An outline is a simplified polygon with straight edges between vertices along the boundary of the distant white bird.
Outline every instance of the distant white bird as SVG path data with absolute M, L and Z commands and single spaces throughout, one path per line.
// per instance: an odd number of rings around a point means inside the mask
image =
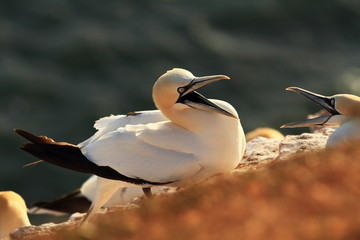
M 78 212 L 82 213 L 88 211 L 94 198 L 95 198 L 97 177 L 96 175 L 92 175 L 91 177 L 84 182 L 80 188 L 73 191 L 69 193 L 63 195 L 53 200 L 49 201 L 41 201 L 33 203 L 33 208 L 28 209 L 28 213 L 35 214 L 44 214 L 59 215 L 72 214 Z M 131 203 L 137 198 L 145 196 L 141 187 L 123 187 L 118 189 L 109 200 L 105 203 L 103 207 L 126 206 Z M 152 192 L 156 194 L 160 194 L 165 193 L 176 191 L 176 188 L 165 187 L 161 186 L 152 187 Z
M 141 187 L 135 186 L 125 187 L 119 188 L 107 202 L 102 206 L 104 207 L 125 206 L 132 202 L 136 198 L 144 196 L 144 193 Z M 83 184 L 80 189 L 81 194 L 92 202 L 95 198 L 97 189 L 96 190 L 97 176 L 93 175 L 85 182 Z M 152 193 L 159 194 L 171 191 L 175 191 L 175 188 L 171 188 L 162 186 L 153 186 L 152 189 Z
M 300 94 L 308 98 L 329 112 L 329 115 L 322 116 L 315 118 L 286 124 L 280 127 L 285 128 L 310 127 L 315 126 L 323 126 L 338 127 L 330 137 L 327 142 L 326 147 L 334 147 L 346 143 L 350 143 L 356 140 L 360 140 L 360 97 L 349 94 L 338 94 L 331 96 L 325 96 L 296 87 L 290 87 L 286 89 Z
M 248 142 L 257 137 L 262 137 L 270 139 L 277 139 L 281 140 L 284 139 L 284 135 L 278 131 L 272 128 L 264 127 L 259 127 L 247 133 L 246 132 L 245 138 L 246 136 L 246 141 Z
M 87 217 L 98 211 L 111 197 L 119 188 L 129 186 L 141 186 L 147 195 L 151 195 L 150 187 L 162 185 L 173 186 L 183 186 L 201 181 L 215 174 L 229 172 L 237 166 L 243 155 L 245 148 L 245 139 L 243 130 L 236 111 L 230 104 L 220 100 L 209 100 L 194 90 L 196 90 L 213 82 L 229 78 L 223 75 L 196 77 L 187 70 L 175 68 L 167 72 L 156 81 L 153 88 L 153 99 L 159 111 L 142 112 L 134 115 L 142 124 L 128 124 L 116 128 L 115 122 L 122 121 L 126 116 L 113 117 L 102 119 L 96 123 L 95 127 L 98 131 L 94 136 L 77 146 L 68 143 L 56 142 L 46 137 L 37 137 L 22 130 L 14 130 L 33 143 L 22 145 L 22 149 L 43 160 L 59 166 L 78 171 L 98 175 L 96 193 Z M 152 114 L 160 115 L 165 121 L 157 121 L 151 120 L 148 124 L 145 120 Z
M 27 213 L 27 208 L 25 202 L 22 197 L 18 194 L 12 191 L 2 191 L 0 194 L 0 239 L 10 236 L 8 235 L 19 227 L 31 225 L 28 218 Z

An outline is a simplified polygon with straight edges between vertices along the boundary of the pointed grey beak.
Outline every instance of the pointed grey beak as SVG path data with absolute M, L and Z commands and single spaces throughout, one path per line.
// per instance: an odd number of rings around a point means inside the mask
M 311 119 L 309 119 L 302 121 L 293 122 L 282 125 L 280 128 L 291 128 L 308 127 L 319 126 L 336 127 L 340 126 L 348 117 L 343 115 L 325 115 L 327 116 L 322 116 Z
M 208 111 L 216 112 L 230 117 L 238 118 L 231 113 L 223 109 L 215 104 L 199 93 L 194 91 L 214 82 L 226 79 L 231 79 L 227 76 L 223 75 L 214 75 L 210 76 L 198 77 L 194 78 L 192 82 L 186 86 L 178 88 L 178 91 L 180 95 L 177 101 L 178 103 L 182 103 L 194 108 L 201 110 Z
M 215 75 L 211 76 L 207 76 L 199 77 L 195 77 L 192 82 L 188 85 L 184 87 L 185 91 L 181 94 L 183 95 L 185 95 L 187 94 L 203 87 L 214 82 L 226 79 L 230 79 L 228 76 L 224 75 Z
M 345 116 L 340 114 L 335 108 L 335 101 L 333 98 L 321 95 L 301 88 L 295 87 L 287 87 L 286 90 L 295 92 L 302 95 L 306 97 L 329 112 L 331 115 L 322 116 L 312 119 L 284 124 L 279 128 L 290 128 L 305 127 L 309 127 L 319 125 L 323 125 L 335 127 L 340 125 L 342 121 L 346 118 Z
M 295 92 L 304 96 L 311 100 L 326 110 L 331 114 L 333 115 L 340 114 L 335 108 L 335 102 L 333 98 L 321 95 L 301 88 L 295 87 L 287 87 L 286 90 Z

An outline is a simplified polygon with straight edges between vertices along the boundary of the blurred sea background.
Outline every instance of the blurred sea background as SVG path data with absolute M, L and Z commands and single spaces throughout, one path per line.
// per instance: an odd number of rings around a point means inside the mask
M 277 128 L 284 123 L 305 119 L 307 114 L 317 112 L 320 108 L 302 97 L 284 90 L 288 86 L 302 87 L 322 94 L 351 93 L 360 95 L 360 2 L 355 0 L 302 0 L 251 0 L 204 1 L 198 0 L 141 0 L 137 1 L 101 0 L 29 0 L 24 1 L 0 1 L 0 10 L 0 190 L 12 190 L 21 194 L 29 205 L 35 201 L 52 199 L 79 187 L 89 175 L 73 172 L 47 164 L 23 168 L 25 164 L 37 160 L 17 148 L 25 141 L 13 132 L 13 128 L 24 129 L 39 135 L 47 135 L 59 141 L 79 143 L 91 136 L 95 131 L 92 126 L 98 118 L 112 114 L 122 114 L 136 110 L 154 109 L 151 93 L 152 85 L 158 77 L 168 70 L 177 67 L 188 69 L 197 76 L 223 74 L 230 76 L 231 80 L 212 85 L 200 91 L 207 97 L 222 99 L 231 103 L 238 110 L 245 132 L 263 126 Z M 298 134 L 308 129 L 282 130 L 283 134 Z M 50 219 L 31 216 L 32 223 L 38 224 Z M 51 218 L 54 222 L 62 220 Z

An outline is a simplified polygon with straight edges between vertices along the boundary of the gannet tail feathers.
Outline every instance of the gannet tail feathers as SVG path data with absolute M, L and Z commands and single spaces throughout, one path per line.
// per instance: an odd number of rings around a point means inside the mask
M 96 165 L 88 160 L 82 153 L 80 149 L 76 146 L 68 143 L 62 142 L 56 142 L 52 139 L 44 136 L 36 136 L 28 132 L 19 129 L 15 129 L 14 131 L 31 142 L 24 144 L 19 148 L 42 160 L 61 167 L 81 172 L 87 173 L 91 173 L 96 170 Z
M 89 160 L 82 154 L 81 150 L 78 146 L 64 142 L 57 142 L 52 139 L 45 136 L 36 136 L 26 131 L 18 129 L 14 129 L 14 131 L 31 142 L 25 144 L 20 147 L 21 149 L 42 160 L 60 167 L 80 172 L 94 174 L 101 177 L 114 180 L 118 180 L 138 185 L 164 185 L 172 182 L 155 182 L 149 181 L 139 178 L 134 178 L 128 177 L 120 173 L 108 166 L 99 166 Z
M 27 211 L 30 213 L 49 213 L 58 215 L 67 214 L 72 214 L 76 212 L 84 213 L 88 211 L 90 207 L 91 203 L 85 196 L 81 194 L 80 189 L 77 189 L 56 199 L 49 201 L 42 201 L 36 202 L 32 204 L 32 208 Z

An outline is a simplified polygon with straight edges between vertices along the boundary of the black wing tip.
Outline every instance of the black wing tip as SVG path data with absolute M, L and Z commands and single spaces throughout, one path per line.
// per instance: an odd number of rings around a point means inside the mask
M 20 135 L 24 134 L 26 131 L 22 130 L 23 129 L 14 128 L 13 131 Z
M 28 135 L 34 135 L 29 132 L 21 129 L 16 128 L 12 129 L 15 130 L 13 131 L 20 135 L 24 137 Z
M 38 202 L 34 202 L 31 204 L 33 208 L 34 207 L 42 208 L 47 206 L 48 202 L 44 201 L 36 201 Z
M 141 114 L 141 113 L 133 111 L 131 112 L 129 112 L 125 115 L 128 116 L 136 116 Z
M 76 212 L 80 212 L 82 213 L 87 212 L 91 205 L 91 201 L 81 194 L 80 188 L 75 190 L 67 194 L 65 194 L 53 200 L 49 201 L 39 201 L 32 203 L 32 207 L 35 207 L 39 209 L 43 209 L 57 212 L 67 214 L 72 214 Z
M 36 145 L 32 143 L 26 143 L 19 146 L 20 149 L 25 151 L 29 153 L 31 153 L 30 151 L 34 148 L 32 147 Z
M 38 137 L 32 134 L 31 133 L 24 130 L 15 128 L 14 131 L 15 132 L 24 138 L 32 142 L 36 142 L 36 141 Z
M 36 136 L 24 130 L 14 128 L 14 131 L 32 143 L 26 143 L 20 146 L 20 149 L 42 160 L 61 167 L 80 172 L 87 173 L 91 173 L 104 178 L 128 182 L 139 185 L 167 185 L 173 182 L 154 182 L 139 178 L 133 178 L 122 174 L 109 166 L 99 166 L 87 159 L 85 155 L 84 156 L 79 148 L 74 145 L 54 142 L 53 139 L 42 136 Z
M 29 145 L 33 143 L 25 143 L 21 145 L 20 144 L 19 148 L 25 150 L 28 146 Z

